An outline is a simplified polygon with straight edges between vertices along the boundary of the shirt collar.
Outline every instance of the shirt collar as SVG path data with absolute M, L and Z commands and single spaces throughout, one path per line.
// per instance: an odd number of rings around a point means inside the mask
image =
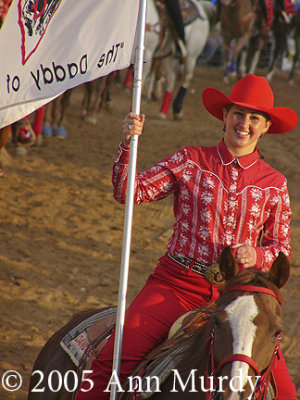
M 250 167 L 256 163 L 259 158 L 259 156 L 257 148 L 255 148 L 254 152 L 250 154 L 244 156 L 238 157 L 234 157 L 230 152 L 224 142 L 223 138 L 222 141 L 218 144 L 217 149 L 218 154 L 223 165 L 228 165 L 236 161 L 242 168 L 246 169 Z

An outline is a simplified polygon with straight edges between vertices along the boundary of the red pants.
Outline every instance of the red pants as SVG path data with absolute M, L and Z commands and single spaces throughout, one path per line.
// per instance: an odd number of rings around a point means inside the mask
M 133 371 L 140 361 L 147 353 L 158 345 L 167 337 L 170 327 L 176 319 L 186 312 L 214 301 L 218 296 L 218 291 L 205 281 L 201 275 L 186 270 L 165 256 L 160 261 L 154 273 L 150 275 L 144 287 L 127 310 L 123 334 L 122 357 L 121 363 L 120 380 L 122 383 L 126 378 Z M 76 400 L 100 400 L 109 399 L 110 393 L 105 391 L 112 374 L 112 366 L 114 339 L 113 334 L 107 344 L 92 365 L 93 372 L 87 377 L 95 383 L 93 389 L 86 392 L 78 392 Z M 278 397 L 279 400 L 296 400 L 295 388 L 289 376 L 283 357 L 281 357 L 274 372 L 278 390 L 283 394 Z M 82 384 L 81 389 L 87 389 L 91 387 L 88 381 Z

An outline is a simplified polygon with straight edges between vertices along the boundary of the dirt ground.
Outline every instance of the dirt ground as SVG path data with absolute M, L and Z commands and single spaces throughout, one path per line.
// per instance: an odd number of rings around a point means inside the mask
M 17 156 L 11 143 L 7 148 L 12 157 L 12 164 L 5 169 L 5 175 L 0 180 L 0 225 L 0 261 L 1 265 L 0 284 L 0 399 L 26 400 L 29 379 L 35 358 L 47 339 L 64 324 L 76 312 L 83 309 L 117 304 L 124 217 L 124 206 L 118 204 L 112 197 L 111 174 L 112 166 L 121 137 L 121 122 L 131 105 L 131 95 L 118 86 L 113 86 L 111 92 L 113 102 L 111 111 L 102 110 L 96 126 L 87 125 L 82 121 L 80 107 L 82 88 L 76 88 L 72 94 L 66 125 L 69 137 L 64 141 L 53 138 L 46 139 L 41 146 L 31 147 L 26 156 Z M 159 103 L 142 104 L 141 110 L 147 117 L 144 135 L 139 141 L 138 170 L 143 170 L 184 145 L 215 145 L 222 136 L 222 124 L 205 112 L 201 99 L 201 91 L 208 86 L 216 87 L 228 94 L 231 88 L 222 83 L 222 70 L 215 68 L 199 68 L 188 92 L 184 108 L 184 120 L 180 122 L 173 121 L 170 114 L 167 120 L 163 121 L 157 118 Z M 300 126 L 294 132 L 284 135 L 269 135 L 263 139 L 260 146 L 267 162 L 287 176 L 293 211 L 291 230 L 293 252 L 291 258 L 292 274 L 284 292 L 285 301 L 283 307 L 285 325 L 282 346 L 290 372 L 300 394 L 300 203 L 299 166 Z M 164 253 L 173 223 L 171 198 L 158 203 L 135 206 L 134 213 L 129 282 L 127 301 L 131 301 L 155 266 L 159 257 Z M 298 75 L 295 86 L 288 86 L 285 73 L 278 73 L 272 84 L 276 97 L 276 105 L 290 106 L 300 114 L 299 88 L 300 80 Z M 3 386 L 4 373 L 9 370 L 17 370 L 23 378 L 23 385 L 15 392 L 8 392 Z

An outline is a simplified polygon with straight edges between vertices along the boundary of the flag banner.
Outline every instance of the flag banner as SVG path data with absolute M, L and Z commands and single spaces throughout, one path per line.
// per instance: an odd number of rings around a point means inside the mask
M 29 114 L 38 108 L 52 100 L 66 90 L 129 66 L 134 57 L 135 38 L 139 7 L 139 0 L 13 0 L 3 25 L 0 31 L 0 46 L 2 54 L 0 64 L 0 128 L 10 124 Z

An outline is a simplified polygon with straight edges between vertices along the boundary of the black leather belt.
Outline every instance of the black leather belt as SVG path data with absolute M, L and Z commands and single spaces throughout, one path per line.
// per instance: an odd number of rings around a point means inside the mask
M 167 253 L 168 257 L 183 267 L 204 276 L 205 274 L 206 269 L 209 267 L 201 263 L 187 257 L 177 257 L 170 255 L 172 254 Z

